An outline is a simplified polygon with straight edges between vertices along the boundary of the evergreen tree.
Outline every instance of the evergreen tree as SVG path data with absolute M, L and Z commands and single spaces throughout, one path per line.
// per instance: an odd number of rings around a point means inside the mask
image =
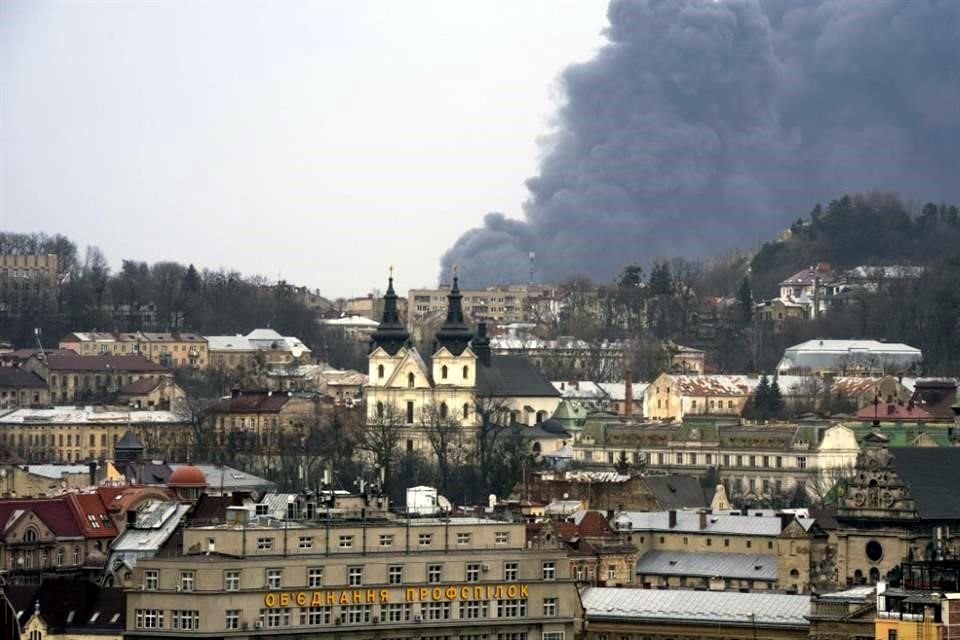
M 756 418 L 763 420 L 768 419 L 769 415 L 770 391 L 770 384 L 767 375 L 763 374 L 755 391 L 753 401 L 754 414 Z
M 753 300 L 749 276 L 744 276 L 739 287 L 737 294 L 737 298 L 742 324 L 748 324 L 751 322 L 753 313 Z
M 768 409 L 769 417 L 773 417 L 778 418 L 783 416 L 785 405 L 784 399 L 776 376 L 774 378 L 768 392 Z
M 648 283 L 650 294 L 654 296 L 663 295 L 669 295 L 672 291 L 672 279 L 670 267 L 668 262 L 664 261 L 663 262 L 655 263 L 651 270 Z

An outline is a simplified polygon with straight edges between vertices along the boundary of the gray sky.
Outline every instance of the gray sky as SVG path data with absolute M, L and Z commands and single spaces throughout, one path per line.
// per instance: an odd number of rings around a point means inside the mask
M 79 246 L 100 245 L 116 270 L 122 258 L 192 262 L 199 267 L 230 267 L 319 288 L 327 296 L 360 295 L 383 284 L 388 264 L 395 265 L 400 289 L 435 284 L 439 256 L 468 227 L 476 226 L 489 210 L 518 216 L 527 192 L 522 182 L 537 172 L 538 138 L 548 132 L 557 103 L 557 76 L 570 62 L 587 60 L 602 43 L 606 1 L 525 2 L 234 2 L 178 3 L 0 2 L 0 229 L 68 234 Z

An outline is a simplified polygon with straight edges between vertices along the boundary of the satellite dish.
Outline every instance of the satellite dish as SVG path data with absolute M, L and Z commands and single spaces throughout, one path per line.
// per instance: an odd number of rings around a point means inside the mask
M 437 496 L 437 503 L 441 510 L 445 512 L 450 512 L 454 509 L 451 503 L 445 496 Z

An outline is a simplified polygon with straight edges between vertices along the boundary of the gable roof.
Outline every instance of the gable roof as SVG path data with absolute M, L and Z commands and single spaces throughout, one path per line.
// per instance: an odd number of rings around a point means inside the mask
M 125 627 L 125 597 L 122 588 L 109 588 L 101 587 L 91 581 L 65 577 L 45 578 L 40 585 L 8 584 L 5 591 L 13 608 L 18 612 L 20 625 L 24 625 L 34 615 L 35 609 L 39 605 L 39 614 L 51 632 L 60 632 L 67 628 L 83 634 L 95 635 L 93 630 L 110 630 L 110 635 L 119 636 Z
M 637 560 L 635 569 L 637 576 L 642 574 L 733 578 L 775 581 L 778 576 L 776 555 L 748 554 L 717 552 L 692 552 L 657 550 L 650 550 Z
M 908 485 L 917 511 L 921 518 L 931 519 L 960 520 L 960 494 L 955 483 L 947 479 L 956 477 L 956 471 L 960 466 L 960 447 L 894 447 L 889 449 L 898 477 Z
M 54 355 L 47 355 L 46 360 L 46 367 L 51 371 L 108 371 L 169 372 L 168 368 L 160 364 L 156 363 L 141 355 L 76 355 L 72 356 Z
M 492 355 L 489 366 L 478 361 L 476 389 L 479 396 L 498 397 L 560 397 L 560 393 L 542 374 L 529 359 L 523 356 L 506 356 Z
M 37 374 L 24 369 L 9 367 L 0 367 L 0 387 L 5 388 L 46 388 L 46 382 Z
M 399 380 L 400 372 L 408 363 L 412 362 L 414 366 L 426 379 L 429 385 L 432 385 L 432 380 L 431 369 L 416 348 L 407 348 L 405 354 L 388 379 L 385 383 L 384 387 L 391 387 L 395 382 Z
M 689 508 L 700 508 L 709 506 L 698 479 L 692 476 L 674 475 L 667 476 L 645 476 L 643 480 L 650 492 L 655 498 L 660 508 L 665 510 Z
M 8 527 L 19 518 L 21 512 L 33 512 L 57 537 L 78 537 L 82 536 L 81 528 L 74 512 L 68 504 L 65 496 L 53 498 L 7 499 L 0 501 L 0 525 L 5 536 Z

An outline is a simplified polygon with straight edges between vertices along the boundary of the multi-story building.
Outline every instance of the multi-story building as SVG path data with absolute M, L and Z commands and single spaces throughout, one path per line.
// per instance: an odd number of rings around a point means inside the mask
M 46 381 L 51 403 L 69 403 L 112 400 L 123 386 L 146 377 L 156 378 L 173 376 L 173 372 L 165 366 L 152 361 L 141 355 L 62 356 L 58 355 L 34 355 L 22 365 L 22 369 L 35 373 Z
M 563 554 L 556 544 L 539 548 L 526 546 L 525 524 L 460 517 L 397 519 L 367 512 L 331 518 L 327 521 L 254 519 L 246 522 L 248 511 L 234 511 L 239 521 L 213 526 L 189 526 L 183 529 L 182 554 L 139 561 L 127 591 L 127 638 L 234 636 L 243 634 L 281 638 L 457 638 L 511 640 L 571 640 L 579 613 L 578 597 Z
M 139 332 L 74 332 L 61 339 L 59 345 L 60 349 L 69 349 L 81 355 L 142 355 L 154 362 L 173 368 L 206 368 L 208 361 L 208 351 L 206 339 L 196 334 L 176 332 L 171 333 Z
M 886 640 L 887 636 L 875 636 L 876 595 L 874 586 L 859 586 L 841 591 L 811 594 L 811 612 L 807 617 L 810 621 L 810 640 L 874 640 L 878 638 Z
M 649 470 L 703 477 L 712 470 L 716 471 L 729 496 L 754 501 L 768 499 L 801 488 L 813 497 L 821 499 L 842 479 L 851 474 L 860 449 L 853 431 L 844 425 L 771 425 L 760 427 L 689 422 L 679 425 L 658 423 L 642 424 L 622 424 L 618 422 L 589 422 L 574 444 L 574 461 L 580 464 L 613 467 L 623 457 L 632 464 L 642 465 Z
M 712 592 L 708 591 L 589 587 L 581 595 L 586 623 L 585 640 L 605 640 L 635 638 L 647 640 L 674 640 L 680 638 L 739 640 L 808 640 L 810 624 L 807 619 L 811 608 L 809 596 L 771 593 Z
M 57 292 L 59 263 L 58 258 L 55 254 L 42 255 L 6 254 L 0 256 L 0 317 L 19 317 L 25 305 L 32 304 L 39 299 L 52 300 Z
M 343 301 L 341 312 L 347 316 L 359 316 L 376 321 L 382 316 L 384 303 L 382 296 L 378 293 L 371 293 L 366 296 L 353 298 Z M 407 317 L 407 298 L 397 297 L 397 307 L 401 320 L 405 321 Z
M 46 381 L 31 371 L 10 367 L 0 367 L 0 409 L 5 409 L 47 404 L 50 400 Z
M 317 322 L 328 329 L 340 331 L 348 338 L 354 341 L 367 343 L 380 324 L 376 321 L 364 316 L 352 315 L 331 319 L 321 319 Z
M 560 402 L 560 394 L 524 356 L 495 356 L 491 351 L 485 324 L 480 323 L 476 337 L 466 323 L 456 277 L 449 293 L 446 319 L 439 329 L 429 362 L 411 345 L 408 333 L 400 320 L 391 276 L 386 294 L 383 318 L 371 341 L 371 352 L 368 358 L 369 373 L 366 394 L 367 422 L 373 424 L 388 420 L 407 426 L 407 447 L 429 449 L 425 428 L 437 421 L 455 421 L 465 429 L 462 433 L 467 444 L 474 442 L 475 429 L 484 420 L 531 426 L 543 422 L 551 416 Z
M 176 456 L 187 456 L 191 450 L 193 435 L 188 418 L 170 411 L 131 411 L 99 406 L 95 407 L 58 406 L 46 408 L 22 408 L 0 415 L 0 447 L 5 447 L 28 461 L 57 462 L 73 462 L 114 459 L 114 446 L 128 430 L 132 430 L 145 446 L 148 455 L 158 458 L 172 458 Z
M 530 321 L 535 318 L 535 308 L 541 298 L 552 297 L 554 287 L 549 285 L 529 284 L 516 284 L 485 288 L 481 290 L 462 290 L 464 314 L 474 322 L 487 322 L 501 324 Z M 410 289 L 408 296 L 409 311 L 407 315 L 410 331 L 414 330 L 416 324 L 426 321 L 433 317 L 441 317 L 446 310 L 449 289 L 442 285 L 439 289 Z
M 687 415 L 722 415 L 739 416 L 760 379 L 746 376 L 726 375 L 684 375 L 664 373 L 647 386 L 643 392 L 644 416 L 649 418 L 681 420 Z
M 887 343 L 874 340 L 823 340 L 811 340 L 786 348 L 783 357 L 777 367 L 777 371 L 782 374 L 792 373 L 799 374 L 875 375 L 902 374 L 916 369 L 922 361 L 922 350 L 900 343 Z
M 301 429 L 311 420 L 318 416 L 320 408 L 317 400 L 295 395 L 291 392 L 262 390 L 234 389 L 229 397 L 223 398 L 206 410 L 207 419 L 221 445 L 231 444 L 240 451 L 251 449 L 265 449 L 272 441 L 271 436 L 281 433 L 289 433 Z
M 904 563 L 900 572 L 902 576 L 891 584 L 881 581 L 876 588 L 876 616 L 873 638 L 892 640 L 954 640 L 960 637 L 960 560 L 916 562 Z
M 311 350 L 295 337 L 286 337 L 271 329 L 256 329 L 244 336 L 207 336 L 210 368 L 223 371 L 252 370 L 256 368 L 260 359 L 262 365 L 267 367 L 289 365 L 297 363 L 306 363 L 310 362 Z

